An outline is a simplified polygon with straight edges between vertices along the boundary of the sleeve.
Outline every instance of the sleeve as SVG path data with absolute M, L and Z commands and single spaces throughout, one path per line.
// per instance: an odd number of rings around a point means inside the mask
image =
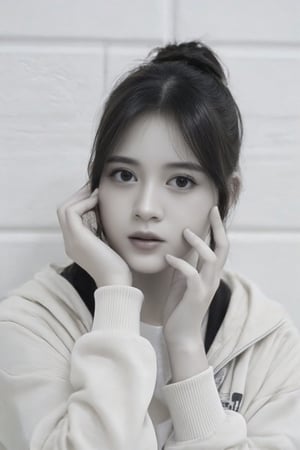
M 281 346 L 277 359 L 270 368 L 270 375 L 264 382 L 264 386 L 261 390 L 262 394 L 253 399 L 244 415 L 232 410 L 223 409 L 214 379 L 212 366 L 200 373 L 188 379 L 164 386 L 162 390 L 169 409 L 174 428 L 165 445 L 164 450 L 246 450 L 250 449 L 279 450 L 298 450 L 300 446 L 300 429 L 299 425 L 300 413 L 300 341 L 298 333 L 292 333 Z
M 95 291 L 95 313 L 92 329 L 76 340 L 68 360 L 59 353 L 50 342 L 35 334 L 27 327 L 5 320 L 0 320 L 0 450 L 113 450 L 138 449 L 157 450 L 157 442 L 154 427 L 147 411 L 154 391 L 157 371 L 155 351 L 148 340 L 140 335 L 140 312 L 144 294 L 139 289 L 129 286 L 104 286 Z M 36 316 L 31 320 L 40 320 Z

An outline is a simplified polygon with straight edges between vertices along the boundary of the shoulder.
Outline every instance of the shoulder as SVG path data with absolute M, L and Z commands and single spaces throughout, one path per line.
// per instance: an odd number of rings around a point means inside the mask
M 83 334 L 90 330 L 92 322 L 92 317 L 80 298 L 78 294 L 67 280 L 60 276 L 59 267 L 53 264 L 50 264 L 34 274 L 33 278 L 14 289 L 10 291 L 6 297 L 0 301 L 0 326 L 5 335 L 16 336 L 25 336 L 33 335 L 49 342 L 63 342 L 70 349 L 74 342 Z
M 225 269 L 222 273 L 222 278 L 230 288 L 232 296 L 236 300 L 241 301 L 247 304 L 247 308 L 249 312 L 255 315 L 262 316 L 264 313 L 264 323 L 270 322 L 270 324 L 273 322 L 286 320 L 290 323 L 292 320 L 290 314 L 284 304 L 269 296 L 256 281 L 246 275 L 233 270 Z M 266 315 L 268 311 L 270 315 Z M 257 320 L 260 317 L 256 317 Z
M 225 270 L 222 277 L 231 289 L 231 305 L 229 306 L 228 317 L 229 324 L 239 324 L 239 338 L 244 346 L 252 341 L 254 344 L 253 353 L 253 357 L 257 364 L 260 364 L 265 367 L 269 366 L 269 371 L 282 371 L 282 365 L 286 366 L 286 372 L 295 370 L 296 377 L 291 377 L 295 383 L 299 385 L 300 381 L 300 333 L 285 305 L 265 294 L 258 284 L 249 278 L 236 272 L 229 270 Z

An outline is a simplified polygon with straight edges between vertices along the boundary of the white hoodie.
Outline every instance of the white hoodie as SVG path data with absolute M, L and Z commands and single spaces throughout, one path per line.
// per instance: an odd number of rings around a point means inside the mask
M 224 270 L 222 276 L 232 293 L 228 309 L 220 328 L 207 353 L 210 368 L 192 377 L 173 384 L 157 385 L 160 360 L 156 351 L 159 340 L 153 340 L 153 345 L 142 335 L 140 317 L 143 295 L 139 289 L 131 286 L 107 286 L 96 289 L 94 319 L 79 295 L 70 283 L 59 274 L 63 268 L 51 263 L 36 274 L 33 279 L 10 292 L 8 297 L 0 302 L 0 450 L 238 450 L 256 449 L 277 450 L 300 450 L 300 335 L 284 307 L 276 301 L 267 298 L 253 282 L 231 271 Z M 163 432 L 154 413 L 148 410 L 154 395 L 160 394 L 169 412 L 169 419 L 163 421 L 170 429 L 161 443 Z

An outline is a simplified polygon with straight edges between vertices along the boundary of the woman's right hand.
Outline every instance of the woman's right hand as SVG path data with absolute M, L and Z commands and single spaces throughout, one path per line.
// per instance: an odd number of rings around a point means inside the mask
M 81 216 L 90 210 L 94 209 L 98 202 L 98 188 L 91 195 L 89 185 L 86 185 L 75 193 L 57 208 L 57 214 L 60 226 L 62 230 L 66 255 L 89 273 L 91 277 L 95 280 L 97 287 L 116 284 L 121 285 L 132 285 L 132 274 L 126 262 L 107 244 L 98 237 L 88 228 L 83 224 Z

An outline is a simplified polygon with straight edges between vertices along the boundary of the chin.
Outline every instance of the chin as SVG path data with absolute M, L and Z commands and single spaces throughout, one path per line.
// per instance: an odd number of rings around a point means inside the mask
M 137 273 L 149 274 L 153 274 L 161 272 L 169 268 L 170 266 L 164 258 L 165 257 L 157 258 L 151 258 L 143 256 L 139 257 L 138 257 L 130 259 L 130 258 L 126 260 L 126 262 L 131 270 Z

